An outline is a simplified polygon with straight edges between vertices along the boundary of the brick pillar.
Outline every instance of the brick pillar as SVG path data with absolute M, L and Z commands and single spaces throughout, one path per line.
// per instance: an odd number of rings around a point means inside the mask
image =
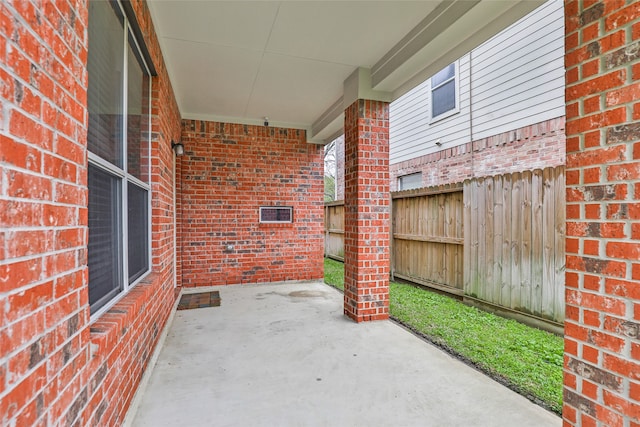
M 640 426 L 640 101 L 640 2 L 605 1 L 566 1 L 565 6 L 566 37 L 565 41 L 567 140 L 566 195 L 567 201 L 565 362 L 563 415 L 566 426 Z
M 387 319 L 389 310 L 389 225 L 390 214 L 388 129 L 389 106 L 387 102 L 358 99 L 345 110 L 345 241 L 344 245 L 345 271 L 344 313 L 357 322 Z

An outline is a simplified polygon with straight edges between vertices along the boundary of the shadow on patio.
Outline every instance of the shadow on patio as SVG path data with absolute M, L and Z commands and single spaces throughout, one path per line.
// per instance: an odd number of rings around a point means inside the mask
M 320 281 L 293 284 L 261 285 L 209 288 L 220 291 L 221 305 L 217 307 L 177 311 L 154 367 L 149 370 L 148 384 L 142 386 L 127 417 L 128 425 L 139 426 L 412 426 L 560 426 L 559 418 L 413 335 L 391 321 L 356 324 L 342 315 L 342 295 Z

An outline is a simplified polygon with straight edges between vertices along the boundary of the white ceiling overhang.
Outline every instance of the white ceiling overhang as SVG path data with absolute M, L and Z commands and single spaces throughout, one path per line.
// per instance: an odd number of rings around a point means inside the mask
M 309 142 L 326 143 L 342 132 L 344 107 L 360 97 L 392 101 L 461 56 L 542 4 L 544 0 L 358 1 L 180 1 L 149 0 L 149 6 L 182 118 L 262 125 L 266 116 L 271 126 L 306 129 Z

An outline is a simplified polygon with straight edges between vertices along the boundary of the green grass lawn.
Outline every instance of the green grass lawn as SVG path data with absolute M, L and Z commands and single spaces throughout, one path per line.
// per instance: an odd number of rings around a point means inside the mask
M 561 413 L 562 397 L 563 338 L 547 332 L 470 307 L 455 299 L 410 285 L 392 282 L 390 286 L 390 313 L 393 318 L 447 351 L 454 354 L 527 397 L 557 413 Z M 343 291 L 344 273 L 343 263 L 325 258 L 325 282 Z

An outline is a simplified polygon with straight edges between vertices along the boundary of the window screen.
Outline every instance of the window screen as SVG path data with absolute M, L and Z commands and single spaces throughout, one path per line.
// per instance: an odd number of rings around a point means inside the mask
M 260 207 L 260 223 L 291 223 L 292 219 L 293 207 Z
M 92 307 L 98 308 L 122 290 L 122 267 L 118 254 L 122 251 L 120 214 L 121 208 L 119 204 L 121 189 L 121 180 L 90 164 L 88 168 L 88 191 L 89 195 L 88 214 L 89 237 L 88 246 L 89 292 L 89 302 Z
M 148 192 L 144 189 L 130 182 L 128 186 L 128 257 L 129 283 L 131 283 L 147 271 L 149 266 L 148 241 Z

